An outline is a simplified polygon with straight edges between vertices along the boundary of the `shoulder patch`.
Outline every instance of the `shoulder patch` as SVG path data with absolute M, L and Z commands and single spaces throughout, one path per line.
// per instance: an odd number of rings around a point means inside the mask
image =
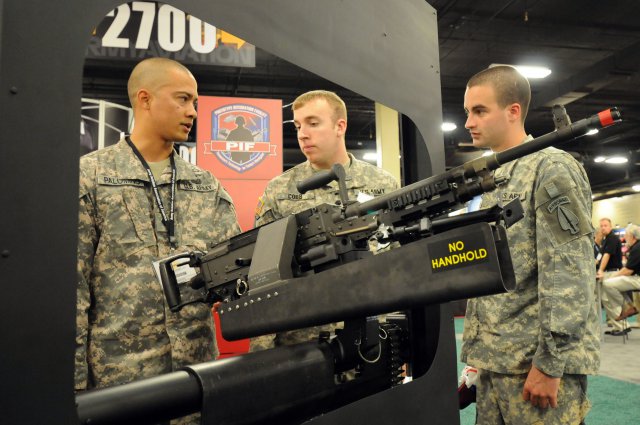
M 539 210 L 540 216 L 549 234 L 549 238 L 556 247 L 591 232 L 591 225 L 589 211 L 584 201 L 581 197 L 572 180 L 565 181 L 556 179 L 555 181 L 550 181 L 543 185 L 536 193 L 536 206 Z
M 265 204 L 264 197 L 262 196 L 260 196 L 258 200 L 258 202 L 255 209 L 255 215 L 256 219 L 257 219 L 261 216 L 263 208 Z

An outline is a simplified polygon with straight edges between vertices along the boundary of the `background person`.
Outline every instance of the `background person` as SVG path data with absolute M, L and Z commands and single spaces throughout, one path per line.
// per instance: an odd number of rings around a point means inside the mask
M 602 218 L 600 221 L 600 230 L 603 236 L 601 247 L 601 252 L 602 256 L 598 265 L 597 279 L 602 279 L 605 272 L 613 272 L 622 268 L 622 244 L 618 236 L 613 231 L 611 220 L 608 218 Z
M 638 273 L 640 270 L 640 244 L 637 243 L 640 238 L 640 227 L 630 224 L 625 230 L 625 238 L 627 246 L 629 249 L 626 265 L 619 270 L 614 272 L 606 273 L 602 284 L 603 294 L 602 300 L 608 317 L 613 318 L 612 324 L 614 329 L 606 332 L 613 335 L 621 335 L 630 331 L 630 328 L 624 327 L 621 321 L 631 316 L 638 314 L 638 310 L 633 304 L 625 308 L 625 292 L 636 290 L 640 290 L 640 276 Z

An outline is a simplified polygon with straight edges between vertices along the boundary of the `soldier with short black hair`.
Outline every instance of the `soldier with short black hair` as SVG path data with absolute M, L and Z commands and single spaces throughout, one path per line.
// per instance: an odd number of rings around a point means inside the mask
M 461 360 L 478 369 L 477 392 L 477 424 L 581 424 L 591 407 L 586 395 L 587 381 L 586 375 L 595 374 L 599 367 L 599 329 L 595 290 L 595 270 L 593 266 L 593 229 L 591 223 L 591 192 L 585 170 L 571 155 L 555 148 L 548 148 L 510 162 L 495 171 L 496 177 L 506 177 L 506 182 L 483 196 L 483 208 L 518 197 L 524 207 L 524 218 L 507 230 L 508 240 L 516 278 L 516 287 L 513 292 L 472 299 L 467 304 Z M 464 107 L 468 117 L 465 127 L 469 130 L 475 146 L 500 152 L 533 139 L 525 133 L 524 122 L 531 95 L 528 81 L 511 66 L 498 66 L 480 72 L 469 80 L 464 97 Z
M 364 201 L 400 188 L 396 179 L 386 171 L 356 158 L 346 150 L 345 136 L 347 125 L 347 109 L 341 98 L 333 92 L 318 90 L 302 94 L 293 102 L 292 106 L 299 145 L 307 160 L 271 180 L 259 200 L 256 210 L 255 225 L 259 226 L 308 209 L 323 203 L 334 204 L 340 200 L 338 182 L 332 182 L 320 188 L 301 194 L 296 190 L 296 184 L 323 170 L 327 170 L 337 163 L 344 165 L 346 176 L 346 186 L 350 199 Z M 333 331 L 337 324 L 286 332 L 251 339 L 251 351 L 308 341 L 318 337 L 320 330 Z
M 131 72 L 128 88 L 136 125 L 131 134 L 114 145 L 82 157 L 80 163 L 78 246 L 77 331 L 75 369 L 75 391 L 116 385 L 171 372 L 183 366 L 214 359 L 218 353 L 210 308 L 204 304 L 191 304 L 176 313 L 170 311 L 165 301 L 161 285 L 154 273 L 153 261 L 181 252 L 198 250 L 206 251 L 210 243 L 227 239 L 240 232 L 232 200 L 215 177 L 183 160 L 173 149 L 174 142 L 186 140 L 196 117 L 197 85 L 193 75 L 181 64 L 165 58 L 154 58 L 141 61 Z

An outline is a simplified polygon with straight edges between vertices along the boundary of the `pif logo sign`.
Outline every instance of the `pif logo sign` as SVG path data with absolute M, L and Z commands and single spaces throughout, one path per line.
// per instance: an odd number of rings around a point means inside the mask
M 282 101 L 278 99 L 243 98 L 200 96 L 198 100 L 197 143 L 197 165 L 210 171 L 219 179 L 250 180 L 269 180 L 282 172 Z M 253 209 L 259 193 L 253 201 Z
M 215 154 L 221 163 L 238 172 L 242 173 L 254 167 L 264 160 L 267 155 L 275 155 L 277 146 L 270 144 L 270 118 L 269 113 L 255 106 L 239 103 L 227 105 L 212 111 L 211 142 L 205 144 L 205 154 L 210 153 Z

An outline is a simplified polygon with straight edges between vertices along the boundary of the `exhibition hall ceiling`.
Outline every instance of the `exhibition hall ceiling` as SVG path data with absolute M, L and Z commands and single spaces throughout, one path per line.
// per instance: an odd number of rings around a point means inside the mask
M 613 1 L 493 0 L 480 2 L 469 0 L 430 0 L 429 4 L 437 10 L 443 121 L 456 123 L 457 129 L 443 134 L 447 167 L 455 166 L 482 154 L 470 145 L 471 139 L 464 127 L 465 116 L 462 104 L 466 82 L 471 76 L 492 64 L 535 65 L 548 67 L 552 73 L 544 79 L 530 79 L 533 98 L 526 125 L 527 131 L 536 137 L 554 130 L 551 108 L 554 104 L 563 104 L 572 120 L 577 121 L 612 106 L 620 108 L 625 119 L 623 123 L 591 136 L 587 136 L 562 146 L 585 165 L 596 200 L 633 193 L 632 185 L 640 183 L 640 34 L 640 2 Z M 255 44 L 255 68 L 197 65 L 189 66 L 199 82 L 199 95 L 271 98 L 281 99 L 285 106 L 302 92 L 315 89 L 335 90 L 347 103 L 349 114 L 347 140 L 348 148 L 359 156 L 368 151 L 375 151 L 375 125 L 374 102 L 317 76 L 261 49 L 258 40 L 246 40 Z M 85 66 L 82 96 L 101 99 L 126 105 L 126 80 L 133 62 L 88 59 Z M 305 159 L 298 151 L 290 108 L 283 110 L 285 169 Z M 616 155 L 626 157 L 627 163 L 615 164 L 595 161 L 597 157 L 609 158 Z M 399 86 L 404 81 L 390 81 Z

